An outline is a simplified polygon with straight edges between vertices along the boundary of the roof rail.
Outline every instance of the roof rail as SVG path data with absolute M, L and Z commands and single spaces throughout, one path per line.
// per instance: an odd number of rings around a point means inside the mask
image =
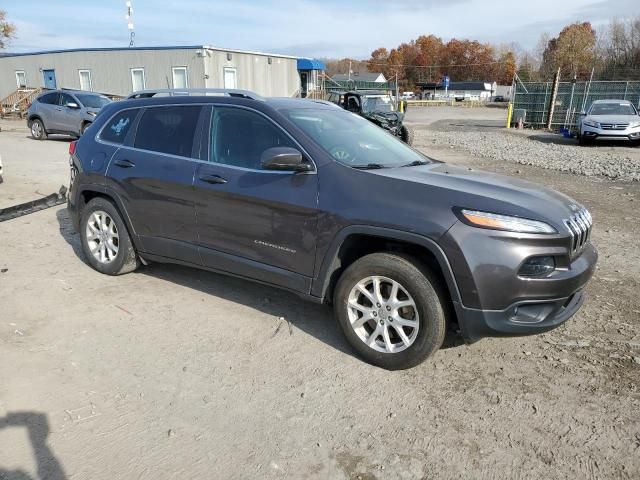
M 127 96 L 126 99 L 135 99 L 150 98 L 158 95 L 175 96 L 188 96 L 192 95 L 205 96 L 209 94 L 221 96 L 226 96 L 243 98 L 263 101 L 264 98 L 255 93 L 247 90 L 235 89 L 213 88 L 188 88 L 184 89 L 160 89 L 136 91 Z

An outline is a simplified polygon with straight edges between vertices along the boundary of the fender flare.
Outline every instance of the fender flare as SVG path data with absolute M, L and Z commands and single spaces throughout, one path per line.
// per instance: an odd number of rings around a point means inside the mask
M 78 189 L 76 200 L 85 192 L 93 192 L 102 194 L 112 200 L 121 214 L 131 238 L 133 241 L 137 251 L 143 251 L 142 244 L 134 228 L 127 210 L 123 203 L 115 191 L 108 186 L 96 184 L 87 184 Z
M 356 235 L 367 235 L 392 240 L 396 240 L 422 247 L 429 251 L 435 258 L 439 265 L 445 280 L 452 301 L 461 303 L 461 297 L 453 271 L 446 255 L 440 246 L 433 240 L 422 235 L 383 227 L 360 225 L 351 225 L 340 230 L 335 236 L 326 252 L 317 276 L 312 283 L 311 295 L 322 299 L 326 298 L 332 275 L 338 267 L 336 260 L 341 247 L 349 236 Z

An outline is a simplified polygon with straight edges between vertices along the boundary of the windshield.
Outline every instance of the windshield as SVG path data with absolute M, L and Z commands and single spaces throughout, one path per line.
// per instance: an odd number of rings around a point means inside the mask
M 362 97 L 362 108 L 363 112 L 390 112 L 395 111 L 395 105 L 391 96 L 378 96 L 374 97 Z
M 637 114 L 634 106 L 630 104 L 626 103 L 602 103 L 600 104 L 594 104 L 591 109 L 590 115 L 635 115 Z
M 358 115 L 343 110 L 333 109 L 297 109 L 284 112 L 292 122 L 310 136 L 315 142 L 338 162 L 347 166 L 358 168 L 388 168 L 404 166 L 411 164 L 432 163 L 432 160 L 409 147 L 401 141 L 384 130 Z
M 88 108 L 97 108 L 97 109 L 101 108 L 107 104 L 111 102 L 111 101 L 108 97 L 100 95 L 80 94 L 76 94 L 76 96 L 83 105 Z

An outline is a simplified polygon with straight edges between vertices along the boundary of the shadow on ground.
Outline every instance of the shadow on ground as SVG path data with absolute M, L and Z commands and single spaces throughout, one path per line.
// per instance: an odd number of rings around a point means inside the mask
M 0 431 L 6 428 L 26 428 L 32 449 L 37 470 L 37 479 L 44 480 L 65 480 L 67 477 L 61 464 L 48 445 L 47 440 L 50 431 L 46 414 L 42 413 L 27 411 L 21 412 L 12 412 L 3 417 L 0 417 Z M 0 479 L 5 480 L 34 480 L 30 475 L 21 470 L 6 470 L 0 464 Z
M 277 288 L 230 276 L 193 268 L 171 264 L 152 264 L 140 268 L 136 273 L 153 277 L 196 290 L 225 300 L 244 305 L 276 318 L 282 317 L 287 322 L 341 352 L 351 356 L 355 356 L 343 335 L 338 324 L 334 319 L 331 307 L 310 302 L 292 293 Z M 83 263 L 87 264 L 82 248 L 79 235 L 75 233 L 66 209 L 59 209 L 56 214 L 59 225 L 60 233 Z M 459 334 L 450 332 L 447 336 L 442 348 L 450 348 L 465 344 Z

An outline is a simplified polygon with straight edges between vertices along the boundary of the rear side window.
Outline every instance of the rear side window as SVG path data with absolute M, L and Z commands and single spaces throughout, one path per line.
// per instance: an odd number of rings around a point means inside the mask
M 56 92 L 52 92 L 54 93 L 49 93 L 42 96 L 38 99 L 39 104 L 40 103 L 47 104 L 57 104 L 58 102 L 58 93 Z
M 201 110 L 201 106 L 170 106 L 166 107 L 149 108 L 144 113 L 138 125 L 134 147 L 161 153 L 188 157 L 192 155 L 194 136 L 199 115 Z
M 123 111 L 114 116 L 111 120 L 107 122 L 101 133 L 100 138 L 104 141 L 120 144 L 122 144 L 132 124 L 135 119 L 139 109 L 132 109 Z

